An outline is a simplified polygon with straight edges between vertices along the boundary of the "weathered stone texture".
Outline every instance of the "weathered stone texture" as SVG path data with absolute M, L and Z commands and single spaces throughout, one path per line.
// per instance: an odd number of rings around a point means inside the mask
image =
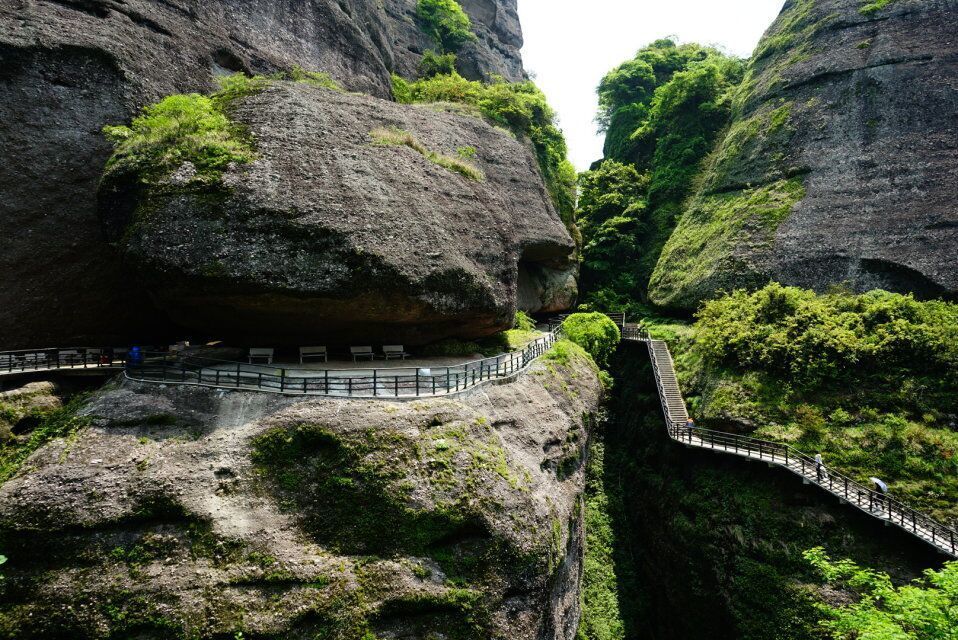
M 583 544 L 581 502 L 588 417 L 598 410 L 601 386 L 594 370 L 582 359 L 565 365 L 538 363 L 512 383 L 483 385 L 458 398 L 395 402 L 290 398 L 267 394 L 123 383 L 100 392 L 81 413 L 92 423 L 75 438 L 53 441 L 35 453 L 0 491 L 0 530 L 8 557 L 0 592 L 0 636 L 21 638 L 99 638 L 136 632 L 144 637 L 224 638 L 241 631 L 256 638 L 360 638 L 368 628 L 379 638 L 423 638 L 573 640 L 578 623 Z M 262 456 L 262 436 L 299 443 L 294 450 Z M 396 524 L 388 530 L 370 514 L 383 514 Z
M 141 195 L 136 176 L 104 179 L 103 212 L 113 236 L 161 304 L 180 324 L 214 335 L 297 344 L 317 335 L 332 343 L 355 344 L 354 340 L 416 344 L 452 336 L 472 339 L 510 327 L 518 303 L 519 271 L 565 269 L 574 273 L 573 242 L 553 206 L 530 146 L 475 117 L 442 112 L 427 106 L 410 106 L 285 81 L 243 100 L 229 111 L 236 122 L 248 127 L 255 141 L 256 158 L 251 164 L 232 167 L 222 178 L 226 193 L 211 197 L 208 189 L 177 188 L 180 172 Z M 471 161 L 486 178 L 476 181 L 437 164 L 409 146 L 377 144 L 374 131 L 407 131 L 429 151 L 456 158 L 458 149 L 471 146 L 477 153 Z M 533 290 L 546 294 L 545 284 Z
M 101 237 L 95 213 L 95 189 L 110 148 L 99 132 L 104 125 L 127 122 L 139 108 L 172 93 L 210 90 L 217 75 L 237 71 L 267 73 L 297 66 L 327 72 L 346 88 L 388 98 L 391 70 L 412 77 L 422 52 L 434 45 L 415 22 L 415 0 L 331 0 L 235 2 L 228 0 L 7 0 L 0 4 L 0 156 L 5 169 L 0 175 L 0 234 L 5 244 L 0 256 L 0 331 L 2 348 L 31 347 L 87 341 L 106 343 L 168 333 L 169 324 L 130 280 Z M 479 39 L 460 54 L 462 71 L 476 78 L 492 73 L 514 80 L 524 77 L 518 50 L 522 40 L 513 0 L 476 0 L 466 3 Z
M 725 272 L 702 288 L 696 279 L 669 278 L 681 259 L 695 260 L 695 251 L 674 251 L 659 262 L 651 293 L 655 302 L 693 308 L 702 297 L 713 296 L 717 286 L 755 285 L 770 279 L 819 290 L 843 283 L 858 291 L 879 288 L 925 296 L 958 295 L 958 30 L 958 4 L 952 0 L 896 0 L 880 11 L 863 15 L 860 0 L 790 0 L 760 43 L 740 99 L 740 112 L 729 136 L 706 166 L 701 196 L 727 194 L 797 176 L 803 179 L 806 195 L 774 231 L 771 245 L 748 223 L 738 235 Z M 780 128 L 770 134 L 768 114 L 784 107 L 789 115 Z M 754 117 L 751 137 L 742 133 Z

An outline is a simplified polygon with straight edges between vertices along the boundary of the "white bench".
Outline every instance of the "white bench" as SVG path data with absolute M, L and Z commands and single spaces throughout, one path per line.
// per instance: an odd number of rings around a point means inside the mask
M 304 363 L 308 360 L 318 360 L 321 358 L 323 362 L 328 362 L 327 346 L 313 346 L 311 347 L 299 347 L 300 360 L 300 364 Z
M 253 364 L 255 360 L 265 360 L 267 364 L 273 364 L 274 350 L 273 348 L 249 348 L 249 363 Z
M 397 358 L 406 359 L 410 354 L 404 351 L 403 345 L 383 345 L 383 353 L 386 360 L 393 358 Z
M 355 346 L 349 348 L 354 361 L 355 363 L 360 358 L 368 358 L 372 361 L 375 357 L 373 350 L 371 346 Z
M 83 362 L 83 358 L 78 350 L 60 350 L 58 356 L 59 363 L 62 365 L 76 365 Z

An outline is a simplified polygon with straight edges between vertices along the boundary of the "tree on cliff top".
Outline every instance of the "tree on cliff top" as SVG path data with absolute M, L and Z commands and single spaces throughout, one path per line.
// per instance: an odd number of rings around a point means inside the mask
M 472 26 L 470 18 L 463 10 L 456 0 L 419 0 L 417 7 L 417 15 L 421 21 L 425 30 L 429 33 L 445 52 L 456 51 L 467 42 L 476 40 L 476 36 L 472 31 Z

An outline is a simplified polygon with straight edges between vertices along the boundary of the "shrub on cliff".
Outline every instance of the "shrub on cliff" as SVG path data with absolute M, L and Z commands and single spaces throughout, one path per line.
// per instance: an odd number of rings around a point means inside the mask
M 454 53 L 438 54 L 431 50 L 427 50 L 424 54 L 419 65 L 419 77 L 428 78 L 440 75 L 448 75 L 456 72 L 456 56 Z
M 838 292 L 822 295 L 806 290 L 773 283 L 754 293 L 738 291 L 720 299 L 706 303 L 699 314 L 698 331 L 700 351 L 710 360 L 741 368 L 791 376 L 804 383 L 815 384 L 873 373 L 899 371 L 918 374 L 936 374 L 958 384 L 958 305 L 938 301 L 920 302 L 909 296 L 876 291 L 860 295 Z
M 157 104 L 145 107 L 141 115 L 135 118 L 129 126 L 104 126 L 104 133 L 115 146 L 115 152 L 106 166 L 106 171 L 127 170 L 138 172 L 145 177 L 169 174 L 186 162 L 191 162 L 200 177 L 218 176 L 230 162 L 242 163 L 249 162 L 253 156 L 252 145 L 241 130 L 229 120 L 219 105 L 211 98 L 197 94 L 169 96 Z
M 476 36 L 472 32 L 471 20 L 456 0 L 418 0 L 417 14 L 425 30 L 446 51 L 456 51 L 467 42 L 476 40 Z
M 541 171 L 558 210 L 569 228 L 575 235 L 574 214 L 576 195 L 576 171 L 567 158 L 567 146 L 561 130 L 557 126 L 555 113 L 548 104 L 545 96 L 532 81 L 510 83 L 495 77 L 490 84 L 468 80 L 454 72 L 421 79 L 412 83 L 393 75 L 393 93 L 396 100 L 403 103 L 458 103 L 474 107 L 478 113 L 515 134 L 527 136 L 534 146 Z
M 586 350 L 600 367 L 605 368 L 609 365 L 609 359 L 614 352 L 621 338 L 619 327 L 607 316 L 601 313 L 577 313 L 569 316 L 562 325 L 566 338 Z
M 146 106 L 129 126 L 104 126 L 103 133 L 114 146 L 114 152 L 106 166 L 106 173 L 127 172 L 137 173 L 144 180 L 166 176 L 180 168 L 187 161 L 197 170 L 193 180 L 206 181 L 217 179 L 230 163 L 249 163 L 254 157 L 253 144 L 244 128 L 231 121 L 227 112 L 232 101 L 266 90 L 273 81 L 286 80 L 341 91 L 341 87 L 326 73 L 309 71 L 297 66 L 288 71 L 265 75 L 249 76 L 239 73 L 219 78 L 220 89 L 210 96 L 196 94 L 168 96 L 157 104 Z
M 946 563 L 940 571 L 926 570 L 924 579 L 896 588 L 888 574 L 861 567 L 849 560 L 832 561 L 820 547 L 805 552 L 804 557 L 821 575 L 831 587 L 855 592 L 857 596 L 853 601 L 839 606 L 820 604 L 820 610 L 826 616 L 821 624 L 834 640 L 952 640 L 958 625 L 958 562 Z

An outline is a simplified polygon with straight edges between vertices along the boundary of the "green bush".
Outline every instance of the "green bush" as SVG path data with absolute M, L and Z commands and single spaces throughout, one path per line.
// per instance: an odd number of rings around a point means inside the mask
M 888 574 L 861 567 L 850 560 L 832 561 L 820 547 L 805 552 L 804 557 L 820 574 L 831 587 L 855 592 L 856 596 L 850 602 L 837 606 L 821 604 L 819 610 L 826 616 L 820 623 L 832 639 L 839 640 L 953 640 L 958 626 L 958 562 L 948 562 L 940 571 L 926 570 L 924 579 L 896 588 Z
M 438 54 L 431 50 L 427 50 L 420 61 L 419 68 L 419 76 L 422 78 L 428 78 L 440 75 L 447 75 L 456 72 L 456 56 L 454 53 Z
M 791 377 L 805 384 L 816 384 L 896 371 L 906 373 L 937 374 L 950 383 L 958 385 L 958 305 L 939 301 L 919 302 L 911 296 L 878 291 L 857 295 L 838 291 L 822 295 L 806 290 L 772 283 L 752 294 L 741 290 L 706 303 L 698 315 L 698 346 L 703 356 L 713 362 L 750 370 L 760 370 Z
M 417 13 L 425 31 L 447 52 L 456 51 L 467 42 L 476 40 L 476 36 L 472 32 L 471 20 L 456 0 L 418 0 Z
M 616 349 L 621 338 L 619 327 L 605 314 L 595 312 L 593 313 L 576 313 L 569 316 L 563 324 L 564 333 L 566 338 L 581 347 L 590 354 L 598 366 L 605 368 L 609 365 L 609 359 Z
M 577 173 L 567 158 L 567 146 L 561 131 L 557 126 L 555 113 L 549 106 L 545 96 L 532 81 L 509 83 L 497 77 L 488 83 L 469 80 L 454 72 L 421 79 L 412 83 L 393 75 L 393 96 L 400 103 L 451 103 L 468 105 L 495 124 L 506 128 L 516 135 L 526 136 L 532 142 L 543 177 L 563 220 L 574 236 L 578 235 L 574 223 Z
M 220 175 L 230 163 L 247 163 L 253 159 L 253 146 L 241 128 L 231 122 L 218 104 L 211 98 L 197 94 L 169 96 L 157 104 L 145 107 L 141 115 L 135 118 L 130 126 L 107 126 L 103 130 L 109 141 L 114 144 L 115 150 L 106 167 L 107 171 L 135 171 L 148 178 L 166 175 L 180 167 L 185 162 L 192 162 L 200 178 L 214 178 Z
M 516 311 L 513 329 L 523 331 L 534 331 L 536 328 L 536 321 L 523 311 Z
M 210 96 L 196 94 L 168 96 L 158 103 L 145 107 L 129 126 L 104 126 L 103 133 L 114 146 L 114 152 L 106 166 L 106 172 L 136 172 L 145 181 L 162 178 L 177 170 L 184 162 L 191 162 L 196 170 L 195 181 L 216 181 L 230 163 L 249 163 L 254 157 L 254 147 L 246 129 L 230 120 L 228 110 L 233 101 L 264 91 L 274 82 L 285 80 L 341 91 L 341 87 L 326 73 L 308 71 L 297 66 L 291 70 L 268 75 L 249 76 L 239 73 L 218 78 L 219 90 Z

